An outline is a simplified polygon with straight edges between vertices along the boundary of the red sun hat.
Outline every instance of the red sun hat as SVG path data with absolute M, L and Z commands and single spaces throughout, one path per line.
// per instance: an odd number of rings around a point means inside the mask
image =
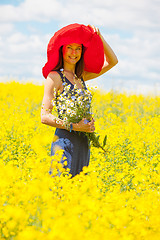
M 75 24 L 71 24 L 62 28 L 62 29 L 58 30 L 50 40 L 48 44 L 47 51 L 47 61 L 45 65 L 42 69 L 42 71 L 44 78 L 47 78 L 48 74 L 56 67 L 59 61 L 59 50 L 61 46 L 66 45 L 73 43 L 83 44 L 84 48 L 84 70 L 89 72 L 98 73 L 101 71 L 104 61 L 104 51 L 103 44 L 100 37 L 94 31 L 91 27 L 76 23 Z

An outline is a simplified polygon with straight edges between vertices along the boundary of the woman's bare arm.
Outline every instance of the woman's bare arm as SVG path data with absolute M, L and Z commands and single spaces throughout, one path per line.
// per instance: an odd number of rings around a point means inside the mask
M 61 80 L 59 74 L 55 72 L 53 72 L 49 74 L 45 82 L 44 89 L 44 94 L 42 102 L 41 113 L 41 121 L 42 123 L 53 127 L 62 128 L 64 129 L 66 127 L 62 126 L 63 122 L 59 119 L 58 118 L 58 122 L 56 116 L 53 115 L 52 112 L 53 107 L 52 102 L 54 100 L 55 96 L 60 88 L 61 82 Z

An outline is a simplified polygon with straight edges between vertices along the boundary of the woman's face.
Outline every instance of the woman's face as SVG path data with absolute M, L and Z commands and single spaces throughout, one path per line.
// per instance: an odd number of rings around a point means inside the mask
M 72 44 L 66 45 L 64 45 L 62 50 L 63 56 L 63 61 L 68 63 L 71 64 L 75 64 L 80 60 L 82 52 L 82 46 L 81 44 L 73 43 Z

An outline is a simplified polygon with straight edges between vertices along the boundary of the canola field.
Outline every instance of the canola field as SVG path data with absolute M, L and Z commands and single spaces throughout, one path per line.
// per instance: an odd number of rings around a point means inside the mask
M 49 240 L 126 240 L 160 240 L 160 234 L 160 134 L 160 97 L 117 93 L 112 91 L 105 93 L 95 90 L 93 100 L 96 130 L 100 135 L 100 142 L 107 133 L 106 154 L 101 150 L 92 147 L 90 165 L 84 168 L 83 172 L 73 178 L 64 173 L 60 176 L 52 177 L 48 174 L 51 162 L 50 151 L 51 142 L 54 138 L 54 128 L 41 123 L 40 114 L 43 91 L 43 86 L 38 86 L 31 83 L 22 84 L 13 81 L 6 83 L 0 83 L 0 169 L 0 240 L 36 240 L 40 239 Z M 60 150 L 55 157 L 55 171 L 59 167 L 57 162 L 60 158 L 61 152 Z

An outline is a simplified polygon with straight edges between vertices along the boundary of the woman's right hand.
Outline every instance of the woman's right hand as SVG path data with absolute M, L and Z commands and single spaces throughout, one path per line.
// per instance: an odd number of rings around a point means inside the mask
M 73 124 L 73 130 L 77 131 L 86 132 L 93 132 L 95 131 L 95 127 L 94 124 L 95 120 L 92 118 L 93 119 L 89 122 L 86 118 L 83 118 L 81 121 L 75 124 Z

